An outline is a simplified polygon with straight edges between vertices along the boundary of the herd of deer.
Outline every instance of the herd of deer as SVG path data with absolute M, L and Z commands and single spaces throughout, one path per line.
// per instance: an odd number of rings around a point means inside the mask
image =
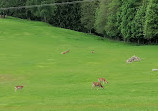
M 99 87 L 104 88 L 102 84 L 101 83 L 102 81 L 104 85 L 104 83 L 108 83 L 108 80 L 107 82 L 105 78 L 99 78 L 98 81 L 100 82 L 93 82 L 92 87 L 94 88 L 95 87 Z M 15 93 L 17 90 L 21 90 L 25 87 L 23 86 L 15 86 Z M 65 54 L 71 51 L 69 50 L 63 52 L 60 54 Z M 94 50 L 92 50 L 91 53 L 94 53 Z

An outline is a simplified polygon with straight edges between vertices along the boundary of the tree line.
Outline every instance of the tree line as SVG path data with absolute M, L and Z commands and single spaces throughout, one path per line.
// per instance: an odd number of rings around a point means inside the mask
M 26 19 L 42 21 L 52 24 L 54 26 L 71 29 L 73 30 L 96 34 L 112 39 L 119 40 L 127 42 L 136 42 L 139 44 L 158 43 L 158 0 L 101 0 L 95 1 L 78 3 L 74 4 L 69 4 L 50 6 L 39 7 L 7 10 L 0 10 L 0 17 L 4 17 L 7 15 Z M 81 0 L 0 0 L 0 8 L 8 7 L 27 6 L 32 5 L 36 5 L 54 3 L 70 2 L 77 1 Z

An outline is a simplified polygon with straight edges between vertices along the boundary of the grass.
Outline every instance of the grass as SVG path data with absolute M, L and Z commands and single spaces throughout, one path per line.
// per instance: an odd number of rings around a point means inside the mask
M 152 68 L 158 68 L 158 46 L 151 45 L 145 46 L 139 46 L 113 41 L 107 39 L 103 40 L 96 36 L 86 34 L 65 29 L 57 28 L 41 22 L 35 22 L 12 18 L 0 19 L 0 111 L 106 111 L 158 111 L 158 72 L 151 72 Z M 104 77 L 108 80 L 109 84 L 105 85 L 105 89 L 91 89 L 92 82 L 97 80 L 100 77 Z M 140 57 L 143 61 L 127 64 L 125 61 L 133 55 Z M 24 89 L 14 92 L 14 87 L 17 85 L 24 85 Z M 70 52 L 64 55 L 60 54 L 61 52 L 70 49 Z M 95 54 L 90 53 L 92 49 L 95 50 Z

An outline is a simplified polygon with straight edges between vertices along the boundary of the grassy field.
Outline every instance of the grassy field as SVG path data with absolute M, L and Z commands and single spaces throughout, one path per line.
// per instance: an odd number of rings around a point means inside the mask
M 103 40 L 96 36 L 86 34 L 64 29 L 53 27 L 45 23 L 39 22 L 34 22 L 23 20 L 10 18 L 8 19 L 0 19 L 0 111 L 158 111 L 158 72 L 151 72 L 152 68 L 158 68 L 158 46 L 139 46 L 113 41 L 107 39 Z M 97 80 L 100 77 L 105 77 L 109 83 L 104 85 L 105 88 L 97 90 L 97 88 L 91 89 L 92 82 Z M 133 55 L 140 57 L 143 61 L 127 64 L 125 61 Z M 17 85 L 24 85 L 24 89 L 14 92 L 14 87 Z M 61 52 L 70 49 L 69 53 L 62 55 Z M 91 54 L 91 50 L 95 50 L 95 54 Z

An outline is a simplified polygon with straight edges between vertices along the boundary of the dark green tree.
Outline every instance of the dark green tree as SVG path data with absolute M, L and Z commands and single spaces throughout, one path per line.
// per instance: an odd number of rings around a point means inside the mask
M 132 34 L 131 37 L 137 39 L 137 43 L 139 44 L 141 39 L 142 41 L 144 38 L 144 30 L 145 18 L 146 12 L 147 0 L 143 0 L 141 5 L 138 9 L 134 19 L 133 22 L 131 32 L 132 30 Z
M 117 18 L 117 14 L 119 13 L 121 5 L 121 0 L 112 0 L 110 4 L 109 5 L 109 12 L 107 13 L 109 13 L 107 18 L 107 22 L 105 26 L 105 30 L 108 36 L 112 38 L 118 39 L 120 35 L 119 24 L 120 24 Z
M 12 1 L 8 0 L 0 0 L 0 7 L 2 8 L 6 8 L 10 6 L 11 6 L 10 3 Z M 8 10 L 0 10 L 0 16 L 1 18 L 5 18 L 8 12 Z
M 27 9 L 27 15 L 28 19 L 29 17 L 33 18 L 32 17 L 36 19 L 40 19 L 40 20 L 45 22 L 49 22 L 50 20 L 54 15 L 54 14 L 56 7 L 54 6 L 40 6 L 42 7 L 37 7 L 29 9 Z M 26 3 L 26 5 L 40 5 L 54 3 L 54 0 L 28 0 Z
M 99 4 L 99 7 L 96 12 L 96 18 L 95 25 L 95 29 L 97 33 L 102 34 L 105 36 L 106 34 L 104 29 L 107 22 L 108 16 L 109 12 L 108 14 L 109 10 L 109 5 L 111 1 L 112 0 L 101 0 Z
M 79 3 L 75 3 L 77 4 L 70 4 L 58 5 L 54 15 L 51 20 L 51 24 L 52 24 L 59 27 L 71 29 L 79 31 L 83 31 L 82 28 L 83 28 L 81 24 L 81 7 L 80 9 L 81 4 Z M 57 3 L 64 2 L 68 2 L 77 1 L 79 0 L 56 0 Z
M 121 25 L 120 23 L 121 27 L 121 33 L 124 39 L 124 41 L 129 41 L 130 37 L 131 38 L 132 33 L 131 29 L 132 31 L 132 26 L 133 20 L 135 16 L 136 11 L 136 7 L 135 6 L 136 0 L 124 0 L 122 4 L 121 11 Z
M 98 1 L 95 1 L 91 2 L 86 2 L 81 4 L 81 22 L 87 32 L 88 31 L 90 34 L 92 30 L 94 30 L 95 16 L 96 10 L 98 6 Z
M 149 1 L 146 12 L 145 21 L 144 32 L 146 40 L 147 39 L 150 41 L 152 38 L 156 39 L 157 42 L 158 36 L 158 0 L 149 0 Z

